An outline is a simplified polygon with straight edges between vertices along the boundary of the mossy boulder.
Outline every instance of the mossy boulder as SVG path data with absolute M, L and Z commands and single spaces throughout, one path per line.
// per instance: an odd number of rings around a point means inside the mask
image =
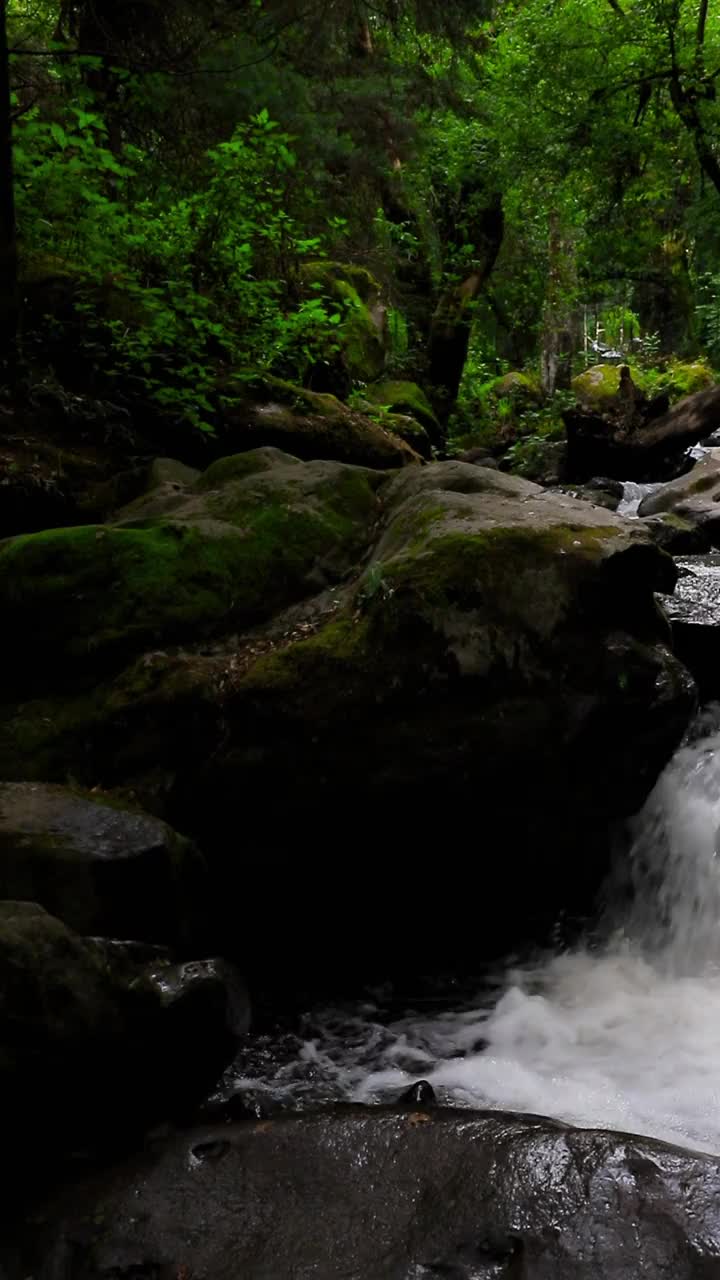
M 382 473 L 323 461 L 298 467 L 293 460 L 285 466 L 219 483 L 213 488 L 150 494 L 119 513 L 117 524 L 56 530 L 10 539 L 0 545 L 0 608 L 14 623 L 3 631 L 1 687 L 52 688 L 73 676 L 115 666 L 144 649 L 205 637 L 262 619 L 287 604 L 341 579 L 367 546 L 370 526 L 377 513 Z
M 698 359 L 693 361 L 671 361 L 664 372 L 660 380 L 659 389 L 667 390 L 670 395 L 672 401 L 709 389 L 716 385 L 717 380 L 713 370 L 705 360 Z
M 423 459 L 430 460 L 432 456 L 432 444 L 426 428 L 419 423 L 416 418 L 406 414 L 388 413 L 383 420 L 385 426 L 411 446 Z
M 298 976 L 306 965 L 327 969 L 327 952 L 367 973 L 429 957 L 447 964 L 464 937 L 478 939 L 477 912 L 492 883 L 491 910 L 482 911 L 482 954 L 493 955 L 550 923 L 560 905 L 574 914 L 587 910 L 608 865 L 607 824 L 636 810 L 685 727 L 693 703 L 692 683 L 668 650 L 669 628 L 654 593 L 672 591 L 676 570 L 641 525 L 508 474 L 459 462 L 433 463 L 388 474 L 329 463 L 302 463 L 265 452 L 236 468 L 223 460 L 180 494 L 146 495 L 103 531 L 91 530 L 104 574 L 75 577 L 62 556 L 34 562 L 21 538 L 0 547 L 0 593 L 12 587 L 17 635 L 6 661 L 0 761 L 11 777 L 64 779 L 156 793 L 172 826 L 202 838 L 223 910 L 223 937 L 264 980 L 287 970 L 276 940 L 291 948 Z M 106 577 L 104 537 L 191 538 L 191 546 L 231 546 L 226 595 L 215 609 L 214 575 L 171 576 L 167 592 L 143 598 L 122 556 Z M 339 859 L 358 870 L 333 913 L 320 905 L 335 884 Z M 455 869 L 447 874 L 449 829 L 473 833 L 459 842 Z M 237 903 L 249 900 L 263 905 L 237 931 Z M 213 588 L 194 615 L 171 612 Z M 3 559 L 14 549 L 18 559 L 4 580 Z M 408 849 L 428 860 L 420 876 Z M 453 918 L 452 934 L 431 922 Z
M 192 845 L 156 818 L 102 794 L 91 794 L 64 787 L 27 783 L 0 783 L 0 899 L 36 901 L 78 933 L 182 946 L 205 945 L 209 889 L 203 861 Z
M 497 401 L 510 400 L 519 409 L 523 407 L 527 408 L 540 403 L 543 397 L 542 389 L 538 375 L 530 372 L 514 370 L 496 378 L 487 386 L 486 395 L 488 399 Z
M 620 385 L 620 365 L 601 364 L 589 368 L 572 379 L 572 388 L 580 402 L 601 412 L 616 401 Z
M 412 417 L 423 427 L 433 443 L 441 443 L 442 430 L 426 395 L 416 383 L 403 380 L 387 380 L 366 387 L 363 394 L 370 403 L 384 408 L 391 414 L 398 414 Z
M 287 822 L 277 816 L 274 837 L 282 847 L 298 823 L 313 833 L 313 859 L 283 860 L 283 894 L 274 899 L 274 915 L 284 936 L 295 936 L 292 903 L 303 900 L 306 939 L 320 920 L 312 908 L 339 846 L 363 865 L 339 921 L 322 924 L 323 944 L 368 957 L 363 935 L 369 913 L 375 921 L 374 944 L 388 958 L 393 920 L 404 910 L 415 928 L 442 904 L 471 922 L 440 870 L 447 821 L 471 831 L 472 814 L 482 815 L 482 837 L 470 837 L 459 852 L 475 905 L 486 877 L 492 877 L 494 920 L 483 914 L 483 947 L 504 946 L 520 918 L 556 911 L 558 901 L 588 904 L 607 867 L 607 854 L 585 834 L 582 859 L 570 856 L 591 813 L 594 829 L 637 808 L 686 724 L 693 698 L 691 680 L 669 652 L 669 629 L 653 592 L 672 589 L 676 569 L 640 529 L 600 508 L 540 489 L 518 478 L 460 463 L 442 463 L 398 476 L 385 494 L 381 533 L 348 601 L 310 635 L 263 651 L 233 682 L 224 709 L 227 738 L 211 763 L 195 771 L 193 794 L 184 798 L 183 820 L 193 827 L 201 812 L 208 847 L 217 848 L 230 902 L 236 873 L 219 851 L 240 791 L 246 831 L 261 841 L 274 796 L 282 795 Z M 432 885 L 425 875 L 409 884 L 405 848 L 423 849 Z M 270 948 L 258 937 L 263 967 L 276 964 Z M 308 964 L 321 959 L 312 941 L 302 947 Z M 499 840 L 507 858 L 507 876 L 494 854 Z M 242 870 L 259 887 L 264 877 Z
M 304 389 L 276 378 L 264 377 L 224 385 L 219 436 L 223 453 L 233 453 L 265 446 L 274 447 L 303 460 L 326 459 L 376 468 L 396 468 L 420 461 L 420 457 L 409 444 L 378 421 L 348 407 L 333 395 Z
M 332 337 L 332 343 L 338 350 L 329 349 L 325 357 L 315 368 L 312 379 L 315 384 L 324 383 L 346 395 L 355 381 L 369 381 L 380 376 L 384 368 L 387 348 L 385 309 L 381 301 L 381 286 L 366 268 L 319 260 L 305 263 L 300 272 L 302 285 L 309 295 L 324 298 L 328 310 L 337 309 L 341 319 Z

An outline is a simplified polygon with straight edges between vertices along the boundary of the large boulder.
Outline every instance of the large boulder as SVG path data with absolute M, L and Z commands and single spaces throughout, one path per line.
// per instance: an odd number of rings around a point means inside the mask
M 114 1280 L 118 1277 L 207 1277 L 216 1280 L 308 1280 L 313 1277 L 353 1280 L 590 1280 L 707 1280 L 718 1275 L 720 1170 L 719 1160 L 637 1137 L 564 1127 L 538 1118 L 471 1112 L 357 1111 L 281 1117 L 270 1121 L 189 1131 L 99 1180 L 93 1177 L 68 1188 L 30 1217 L 7 1227 L 0 1250 L 7 1280 Z
M 247 1029 L 247 1008 L 242 1012 L 242 989 L 237 979 L 218 962 L 177 968 L 161 950 L 80 937 L 35 903 L 3 901 L 0 905 L 0 1016 L 4 1030 L 0 1050 L 0 1104 L 3 1138 L 8 1154 L 33 1165 L 37 1142 L 49 1162 L 62 1151 L 102 1147 L 105 1142 L 121 1140 L 152 1122 L 170 1118 L 199 1103 L 234 1054 L 238 1035 Z
M 217 439 L 219 451 L 225 454 L 266 446 L 277 447 L 305 460 L 324 459 L 377 468 L 396 468 L 420 461 L 419 456 L 406 441 L 378 421 L 346 405 L 331 394 L 304 389 L 270 376 L 252 382 L 225 385 L 222 390 Z
M 644 517 L 669 514 L 695 529 L 706 541 L 708 545 L 720 545 L 720 449 L 712 448 L 706 453 L 688 474 L 679 477 L 644 498 L 639 506 L 639 516 Z
M 672 591 L 676 570 L 638 523 L 503 473 L 454 461 L 404 470 L 393 478 L 333 464 L 282 464 L 263 453 L 261 472 L 230 478 L 236 463 L 221 461 L 217 492 L 210 471 L 171 514 L 183 528 L 214 493 L 218 523 L 247 506 L 251 494 L 309 494 L 326 484 L 337 505 L 324 533 L 334 575 L 314 535 L 294 593 L 303 600 L 282 611 L 282 592 L 273 593 L 273 565 L 285 565 L 283 547 L 260 561 L 257 580 L 266 619 L 237 637 L 235 627 L 259 614 L 242 613 L 242 581 L 210 644 L 201 617 L 191 648 L 138 651 L 125 669 L 107 669 L 90 690 L 46 687 L 33 697 L 8 693 L 0 728 L 0 767 L 7 777 L 64 779 L 68 770 L 84 785 L 132 785 L 139 796 L 156 787 L 169 820 L 200 838 L 221 890 L 227 943 L 255 970 L 287 978 L 285 951 L 292 951 L 294 979 L 306 965 L 327 967 L 327 947 L 359 970 L 447 955 L 449 920 L 453 920 L 453 948 L 487 956 L 542 929 L 560 910 L 587 911 L 608 864 L 607 825 L 636 811 L 684 729 L 693 704 L 692 682 L 668 649 L 669 629 L 654 592 Z M 170 520 L 160 510 L 136 507 L 112 532 L 151 531 Z M 111 585 L 93 597 L 97 653 L 117 589 Z M 85 616 L 66 595 L 68 665 Z M 338 858 L 353 877 L 332 912 L 322 904 L 337 878 Z M 458 897 L 456 876 L 443 870 L 454 850 L 465 891 Z M 238 903 L 263 903 L 238 929 Z M 311 564 L 325 564 L 312 594 Z M 250 522 L 240 546 L 254 549 Z
M 0 689 L 45 688 L 60 684 L 72 672 L 75 677 L 116 666 L 145 649 L 204 637 L 256 622 L 296 600 L 340 580 L 362 555 L 379 508 L 378 491 L 384 480 L 383 473 L 329 462 L 298 466 L 296 459 L 275 455 L 271 467 L 252 470 L 246 461 L 241 475 L 224 459 L 191 489 L 160 487 L 121 511 L 112 525 L 59 529 L 10 539 L 0 544 L 0 608 L 13 625 L 2 630 Z
M 0 783 L 0 899 L 36 901 L 78 933 L 167 944 L 185 949 L 205 940 L 208 912 L 208 890 L 205 864 L 193 845 L 156 818 L 120 803 L 108 796 L 87 794 L 64 787 L 29 783 Z

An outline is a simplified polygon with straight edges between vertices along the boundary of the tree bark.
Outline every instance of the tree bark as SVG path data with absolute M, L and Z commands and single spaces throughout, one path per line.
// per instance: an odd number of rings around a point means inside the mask
M 12 141 L 12 118 L 7 28 L 7 0 L 0 0 L 0 371 L 5 371 L 11 382 L 16 373 L 19 311 L 17 245 L 14 194 Z
M 574 246 L 562 227 L 557 212 L 551 211 L 548 238 L 548 271 L 543 318 L 541 346 L 541 380 L 544 394 L 551 397 L 558 388 L 569 389 L 572 376 L 572 356 L 575 343 L 572 307 L 577 286 Z
M 440 298 L 432 318 L 429 341 L 428 362 L 429 393 L 436 413 L 441 423 L 445 423 L 456 401 L 467 357 L 472 327 L 472 304 L 480 294 L 491 274 L 501 247 L 504 233 L 504 220 L 501 194 L 495 194 L 479 215 L 474 231 L 475 255 L 477 264 L 461 283 L 448 289 Z

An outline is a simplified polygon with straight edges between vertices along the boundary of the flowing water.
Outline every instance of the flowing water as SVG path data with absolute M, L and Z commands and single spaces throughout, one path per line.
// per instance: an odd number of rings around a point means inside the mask
M 617 508 L 617 515 L 634 518 L 638 516 L 639 508 L 644 498 L 662 487 L 660 484 L 648 483 L 642 484 L 631 481 L 626 481 L 623 486 L 623 494 Z
M 693 739 L 679 751 L 659 781 L 637 823 L 634 843 L 614 908 L 609 906 L 602 942 L 509 970 L 465 1000 L 458 995 L 400 1015 L 379 995 L 361 1007 L 317 1011 L 308 1016 L 299 1035 L 257 1041 L 236 1067 L 233 1086 L 253 1098 L 294 1106 L 337 1100 L 388 1101 L 417 1079 L 429 1079 L 442 1101 L 455 1105 L 542 1113 L 583 1126 L 618 1128 L 720 1153 L 720 860 L 717 852 L 720 823 L 720 711 L 696 725 Z

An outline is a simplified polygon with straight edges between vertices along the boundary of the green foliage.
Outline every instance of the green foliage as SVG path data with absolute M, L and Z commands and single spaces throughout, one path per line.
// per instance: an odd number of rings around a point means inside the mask
M 21 251 L 30 264 L 51 253 L 74 273 L 79 285 L 76 306 L 95 349 L 106 349 L 108 372 L 116 378 L 131 373 L 141 376 L 149 393 L 160 405 L 174 409 L 201 428 L 208 429 L 213 408 L 210 397 L 219 362 L 270 370 L 301 380 L 316 360 L 335 348 L 344 313 L 337 301 L 318 294 L 301 297 L 298 277 L 303 260 L 322 251 L 322 238 L 306 235 L 293 213 L 295 156 L 288 137 L 263 110 L 207 154 L 203 186 L 191 195 L 136 198 L 150 183 L 152 162 L 148 154 L 127 146 L 119 160 L 106 146 L 106 128 L 99 115 L 74 107 L 72 127 L 39 119 L 36 111 L 26 114 L 17 130 L 16 163 Z

